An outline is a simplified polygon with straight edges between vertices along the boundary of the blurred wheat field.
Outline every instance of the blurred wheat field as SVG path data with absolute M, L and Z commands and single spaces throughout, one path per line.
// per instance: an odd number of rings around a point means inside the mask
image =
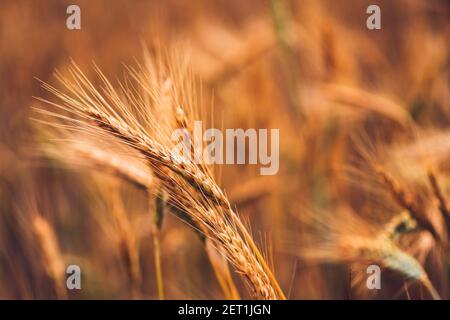
M 20 1 L 1 1 L 0 12 L 0 299 L 448 299 L 450 209 L 450 72 L 450 6 L 446 0 L 352 1 L 311 0 L 185 1 L 76 1 L 81 9 L 81 30 L 68 30 L 65 25 L 69 1 Z M 191 131 L 195 120 L 201 120 L 206 127 L 280 129 L 279 172 L 273 176 L 262 176 L 257 165 L 173 164 L 171 132 L 178 127 Z M 66 290 L 66 267 L 77 264 L 82 272 L 82 290 Z M 366 29 L 366 8 L 373 3 L 381 7 L 382 30 Z M 369 290 L 366 284 L 370 264 L 381 267 L 381 290 Z

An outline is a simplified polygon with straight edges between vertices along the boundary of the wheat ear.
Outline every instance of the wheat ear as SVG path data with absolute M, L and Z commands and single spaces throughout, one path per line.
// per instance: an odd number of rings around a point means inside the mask
M 77 142 L 70 143 L 65 147 L 74 152 L 69 156 L 63 156 L 54 145 L 44 145 L 43 150 L 45 155 L 64 161 L 73 161 L 75 157 L 80 163 L 100 172 L 105 172 L 124 180 L 130 183 L 138 188 L 147 192 L 150 199 L 154 199 L 153 190 L 155 185 L 154 179 L 150 173 L 146 168 L 136 165 L 112 152 L 105 151 L 94 145 L 78 143 L 77 138 L 73 137 Z M 217 249 L 212 246 L 210 242 L 194 223 L 187 213 L 176 207 L 170 206 L 167 200 L 165 204 L 172 213 L 190 225 L 194 226 L 194 230 L 199 237 L 203 244 L 212 268 L 220 286 L 226 299 L 235 300 L 239 300 L 240 296 L 232 277 L 226 260 L 223 256 L 218 254 Z M 160 266 L 160 254 L 154 251 L 155 259 L 155 268 L 159 297 L 163 296 L 162 274 L 162 269 Z M 155 208 L 154 221 L 152 231 L 152 236 L 155 237 L 155 230 L 159 234 L 159 229 L 154 223 L 160 224 L 162 217 Z M 155 250 L 159 248 L 158 241 L 158 239 L 154 239 Z M 65 132 L 59 132 L 61 135 Z
M 162 181 L 167 189 L 176 185 L 187 183 L 186 188 L 191 187 L 197 191 L 197 197 L 202 199 L 201 210 L 194 210 L 193 205 L 178 199 L 194 219 L 202 223 L 205 228 L 212 230 L 211 239 L 218 245 L 222 245 L 227 255 L 227 259 L 232 262 L 238 271 L 244 275 L 251 287 L 255 297 L 266 299 L 285 299 L 284 295 L 276 280 L 262 255 L 244 226 L 231 207 L 227 198 L 212 178 L 195 164 L 174 154 L 166 147 L 149 137 L 133 115 L 109 83 L 102 77 L 107 87 L 107 96 L 116 107 L 120 109 L 120 116 L 77 68 L 74 73 L 75 84 L 61 77 L 59 78 L 75 97 L 69 96 L 48 85 L 44 84 L 45 88 L 60 98 L 64 103 L 63 105 L 54 103 L 41 99 L 40 100 L 67 111 L 89 122 L 90 121 L 103 131 L 113 136 L 141 153 L 147 160 L 156 177 Z M 62 115 L 41 110 L 41 112 L 78 123 L 77 120 Z M 245 249 L 246 253 L 237 258 L 237 249 Z M 133 125 L 129 126 L 123 118 L 128 119 Z M 172 176 L 173 174 L 182 181 L 176 181 Z M 210 212 L 214 212 L 216 216 L 212 219 Z M 221 238 L 217 238 L 217 234 L 226 235 Z M 179 197 L 178 192 L 171 192 L 175 195 Z M 253 272 L 249 265 L 254 265 Z M 208 206 L 213 209 L 208 211 Z M 239 239 L 234 239 L 237 235 Z
M 160 238 L 160 234 L 163 220 L 165 213 L 167 200 L 167 196 L 163 189 L 159 189 L 156 195 L 155 202 L 154 214 L 153 216 L 152 233 L 154 249 L 154 255 L 155 273 L 157 288 L 158 296 L 160 300 L 164 300 L 164 285 L 162 272 L 161 259 Z
M 195 170 L 195 166 L 190 167 L 173 161 L 176 157 L 172 155 L 171 151 L 156 143 L 149 138 L 139 134 L 125 124 L 99 112 L 89 112 L 88 113 L 99 127 L 107 131 L 132 146 L 147 158 L 151 167 L 160 180 L 167 181 L 168 176 L 161 170 L 163 166 L 168 169 L 184 180 L 191 186 L 219 205 L 220 209 L 224 209 L 221 213 L 223 217 L 215 210 L 207 212 L 202 208 L 198 207 L 194 215 L 196 221 L 200 220 L 208 229 L 212 230 L 213 241 L 221 245 L 228 254 L 229 259 L 252 285 L 254 294 L 258 298 L 271 299 L 282 298 L 277 296 L 276 290 L 272 287 L 270 276 L 266 273 L 269 269 L 258 249 L 240 221 L 232 210 L 230 205 L 224 194 L 211 179 L 200 170 Z M 239 236 L 237 230 L 230 227 L 228 221 L 232 223 L 243 233 L 245 241 Z M 185 205 L 188 210 L 192 215 L 191 205 Z M 255 266 L 256 271 L 251 269 L 251 265 Z M 168 182 L 172 184 L 173 180 Z

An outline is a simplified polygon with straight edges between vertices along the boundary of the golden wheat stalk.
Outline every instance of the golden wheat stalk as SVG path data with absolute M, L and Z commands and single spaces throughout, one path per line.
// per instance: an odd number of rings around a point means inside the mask
M 149 138 L 139 134 L 127 126 L 125 123 L 118 121 L 98 112 L 92 112 L 87 112 L 99 127 L 109 132 L 142 153 L 148 159 L 153 171 L 158 178 L 167 183 L 172 184 L 174 180 L 167 180 L 168 176 L 168 171 L 163 169 L 168 169 L 184 180 L 202 195 L 208 198 L 212 203 L 216 203 L 220 206 L 221 214 L 227 217 L 243 235 L 244 238 L 256 258 L 254 262 L 260 265 L 269 278 L 268 284 L 272 283 L 275 290 L 272 295 L 263 295 L 258 297 L 269 298 L 276 298 L 278 293 L 280 298 L 284 297 L 280 288 L 277 283 L 264 259 L 242 223 L 232 209 L 230 204 L 222 191 L 212 179 L 201 170 L 189 163 L 187 166 L 184 162 L 172 161 L 178 157 L 170 152 L 171 151 L 156 143 Z M 266 289 L 254 292 L 264 293 L 262 292 L 272 293 L 271 290 Z M 234 260 L 230 259 L 233 263 L 240 262 L 241 259 Z M 256 282 L 252 284 L 259 284 L 264 282 Z M 177 195 L 176 189 L 172 194 Z M 232 249 L 229 253 L 235 253 Z M 240 271 L 248 271 L 246 268 Z M 186 211 L 190 212 L 188 206 Z
M 49 85 L 45 84 L 42 86 L 62 100 L 63 104 L 54 103 L 43 99 L 38 99 L 70 113 L 73 117 L 68 117 L 62 114 L 40 110 L 42 113 L 76 123 L 92 123 L 103 132 L 115 137 L 132 148 L 138 151 L 144 156 L 155 175 L 175 199 L 175 205 L 182 205 L 187 212 L 206 229 L 212 231 L 209 235 L 216 245 L 222 246 L 227 258 L 247 280 L 256 298 L 272 299 L 285 298 L 283 293 L 265 260 L 248 232 L 236 214 L 232 209 L 227 198 L 211 176 L 197 165 L 186 159 L 182 159 L 161 143 L 149 137 L 147 131 L 132 113 L 132 107 L 120 97 L 103 75 L 98 71 L 105 85 L 104 96 L 93 86 L 79 68 L 74 65 L 72 70 L 73 82 L 61 76 L 59 78 L 69 92 L 69 96 Z M 195 205 L 184 200 L 191 197 L 190 193 L 181 197 L 179 190 L 180 185 L 185 188 L 192 188 L 197 191 L 195 199 L 190 199 L 192 203 L 200 199 Z M 129 98 L 139 107 L 140 104 L 136 97 Z M 245 252 L 239 255 L 239 251 Z M 174 185 L 178 187 L 173 190 Z
M 45 271 L 49 279 L 51 280 L 57 296 L 60 299 L 67 299 L 67 294 L 65 284 L 64 274 L 65 270 L 57 239 L 53 229 L 48 222 L 44 218 L 37 214 L 32 216 L 31 226 L 36 242 L 37 249 Z
M 252 241 L 247 245 L 241 237 L 236 229 L 242 232 L 244 227 L 231 208 L 226 197 L 210 177 L 196 167 L 178 163 L 173 161 L 176 157 L 168 150 L 162 146 L 155 143 L 148 137 L 140 136 L 125 124 L 98 113 L 89 113 L 97 125 L 122 140 L 128 143 L 143 154 L 147 158 L 154 173 L 164 184 L 171 194 L 174 200 L 173 206 L 180 206 L 179 190 L 171 190 L 172 186 L 181 184 L 176 180 L 170 177 L 170 171 L 174 173 L 191 187 L 207 198 L 214 209 L 209 211 L 199 205 L 193 210 L 192 206 L 181 201 L 183 208 L 198 222 L 211 232 L 207 234 L 217 245 L 225 247 L 228 258 L 253 286 L 253 292 L 257 298 L 270 299 L 278 298 L 276 292 L 272 287 L 269 278 L 261 264 L 261 253 L 255 251 L 256 246 L 245 231 L 244 236 L 245 241 Z M 229 227 L 230 223 L 236 224 L 233 228 Z M 250 265 L 254 265 L 255 270 L 251 270 Z M 240 254 L 241 250 L 246 253 Z
M 65 137 L 62 140 L 49 142 L 45 141 L 40 144 L 37 157 L 56 160 L 63 165 L 75 166 L 109 174 L 127 182 L 144 191 L 151 191 L 155 184 L 154 179 L 147 167 L 140 161 L 134 161 L 127 156 L 121 155 L 121 152 L 116 150 L 115 145 L 110 148 L 94 143 L 87 141 L 87 138 L 80 135 L 73 135 L 69 134 L 62 129 L 45 132 L 45 128 L 41 127 L 39 129 L 45 133 L 45 139 L 54 139 L 54 137 Z M 113 152 L 107 150 L 109 149 L 115 150 Z
M 154 192 L 155 182 L 150 172 L 144 167 L 135 161 L 131 161 L 126 157 L 120 156 L 113 152 L 106 151 L 101 149 L 96 144 L 82 143 L 75 137 L 71 137 L 68 142 L 64 141 L 57 144 L 43 144 L 42 149 L 44 155 L 65 162 L 75 162 L 79 165 L 85 166 L 100 172 L 104 172 L 128 182 L 140 189 L 146 191 L 150 199 L 154 198 Z M 190 225 L 194 226 L 194 230 L 204 245 L 209 260 L 212 268 L 226 299 L 233 300 L 237 300 L 241 298 L 231 275 L 227 261 L 221 256 L 210 242 L 186 212 L 170 205 L 167 201 L 165 204 L 172 213 Z M 155 260 L 155 268 L 159 298 L 163 297 L 162 270 L 159 253 L 154 252 Z M 159 237 L 160 229 L 154 225 L 161 223 L 162 216 L 155 211 L 152 234 L 155 250 L 159 250 Z M 54 132 L 50 135 L 64 135 L 66 132 Z M 66 151 L 63 155 L 59 151 L 63 147 Z
M 217 280 L 226 299 L 231 300 L 236 300 L 240 299 L 240 296 L 230 272 L 228 262 L 218 251 L 204 235 L 208 231 L 200 226 L 196 226 L 196 231 L 205 247 L 206 252 Z M 188 113 L 182 105 L 173 105 L 176 125 L 177 128 L 185 129 L 189 134 L 189 138 L 191 145 L 190 155 L 194 160 L 195 154 L 195 144 L 194 133 Z M 178 216 L 189 223 L 195 223 L 189 217 L 189 215 L 173 206 L 171 206 L 172 210 L 177 213 Z M 207 174 L 210 172 L 208 166 L 204 165 L 199 165 L 198 168 Z M 193 113 L 194 109 L 189 111 Z
M 228 264 L 228 262 L 218 249 L 213 246 L 209 240 L 204 242 L 206 252 L 216 278 L 221 288 L 224 295 L 225 299 L 230 300 L 240 300 L 240 295 L 233 280 Z

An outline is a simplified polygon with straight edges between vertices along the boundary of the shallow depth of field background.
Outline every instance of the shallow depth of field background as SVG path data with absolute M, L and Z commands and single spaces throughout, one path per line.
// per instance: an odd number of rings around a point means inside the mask
M 229 165 L 216 168 L 218 180 L 274 267 L 276 277 L 290 299 L 428 298 L 419 285 L 404 291 L 402 278 L 387 270 L 382 272 L 382 289 L 375 294 L 352 282 L 366 270 L 351 263 L 320 263 L 306 259 L 296 252 L 297 248 L 312 247 L 327 235 L 313 234 L 301 223 L 306 215 L 338 215 L 341 210 L 350 210 L 370 224 L 381 224 L 401 210 L 367 168 L 362 152 L 377 161 L 412 190 L 422 190 L 427 183 L 426 173 L 430 168 L 435 171 L 446 196 L 450 199 L 449 159 L 450 153 L 450 95 L 449 82 L 450 6 L 446 0 L 350 1 L 195 0 L 141 1 L 1 1 L 0 8 L 0 299 L 52 299 L 57 297 L 36 246 L 37 242 L 29 224 L 30 217 L 38 212 L 52 227 L 65 264 L 78 264 L 82 270 L 82 290 L 69 292 L 71 299 L 114 298 L 157 298 L 147 194 L 112 176 L 84 168 L 65 166 L 41 157 L 37 151 L 42 138 L 33 127 L 31 107 L 39 104 L 32 96 L 49 97 L 35 78 L 54 84 L 54 69 L 64 70 L 72 57 L 87 74 L 92 76 L 92 60 L 113 80 L 122 76 L 125 65 L 141 58 L 143 45 L 152 49 L 177 50 L 189 57 L 195 75 L 202 83 L 202 104 L 209 114 L 214 114 L 214 123 L 225 128 L 280 128 L 280 171 L 276 176 L 261 177 L 256 165 Z M 223 297 L 200 241 L 191 228 L 168 214 L 163 221 L 161 250 L 166 299 L 219 299 Z M 137 291 L 131 289 L 116 245 L 118 240 L 111 214 L 112 210 L 124 210 L 137 240 L 142 281 Z M 436 258 L 432 247 L 426 257 L 418 257 L 441 296 L 447 299 L 448 260 Z M 379 4 L 382 11 L 382 30 L 369 31 L 366 27 L 366 7 L 371 4 Z M 81 8 L 81 30 L 70 31 L 65 28 L 67 6 L 76 2 Z M 237 275 L 235 280 L 242 297 L 249 297 Z M 407 244 L 405 250 L 415 251 Z

